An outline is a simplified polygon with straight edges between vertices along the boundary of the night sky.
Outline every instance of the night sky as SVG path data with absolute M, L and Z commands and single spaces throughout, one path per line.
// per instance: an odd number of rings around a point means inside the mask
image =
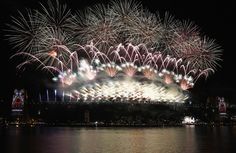
M 202 79 L 197 82 L 192 92 L 199 94 L 225 95 L 234 100 L 236 95 L 235 78 L 235 55 L 236 25 L 235 21 L 236 17 L 236 4 L 235 0 L 224 1 L 220 2 L 216 1 L 178 1 L 162 0 L 164 1 L 156 0 L 145 0 L 142 4 L 152 12 L 159 11 L 162 15 L 167 11 L 174 15 L 176 19 L 187 20 L 194 21 L 200 28 L 202 33 L 216 40 L 219 45 L 222 46 L 223 52 L 221 66 L 215 74 L 210 76 L 207 80 Z M 1 0 L 0 5 L 1 9 L 0 18 L 0 50 L 1 74 L 0 99 L 4 99 L 6 100 L 11 99 L 14 88 L 25 88 L 28 90 L 35 88 L 41 88 L 43 83 L 47 82 L 47 76 L 38 70 L 26 67 L 25 72 L 18 71 L 16 70 L 17 60 L 11 60 L 10 58 L 15 52 L 5 39 L 3 35 L 7 33 L 3 30 L 6 29 L 6 24 L 10 22 L 11 18 L 10 16 L 17 16 L 17 10 L 23 11 L 27 8 L 37 8 L 39 5 L 39 1 L 27 0 Z M 60 0 L 60 2 L 66 2 L 73 12 L 101 2 L 106 3 L 110 1 L 106 0 Z M 41 0 L 44 5 L 46 1 Z

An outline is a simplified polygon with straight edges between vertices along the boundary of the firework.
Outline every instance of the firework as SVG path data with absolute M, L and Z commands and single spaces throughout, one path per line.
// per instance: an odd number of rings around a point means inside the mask
M 42 9 L 29 11 L 26 16 L 19 12 L 19 17 L 13 18 L 13 22 L 9 26 L 7 37 L 18 51 L 14 56 L 23 55 L 26 61 L 18 65 L 19 68 L 27 64 L 38 63 L 40 67 L 49 71 L 56 76 L 54 79 L 60 82 L 62 87 L 67 91 L 68 95 L 78 100 L 88 101 L 126 101 L 149 102 L 184 102 L 188 97 L 184 91 L 193 87 L 198 78 L 203 77 L 207 78 L 210 73 L 214 73 L 220 60 L 221 51 L 219 46 L 205 36 L 201 36 L 199 28 L 191 22 L 181 22 L 168 15 L 162 20 L 160 16 L 152 13 L 147 10 L 139 3 L 132 1 L 113 1 L 106 6 L 101 4 L 88 8 L 84 11 L 79 11 L 74 14 L 66 5 L 62 5 L 57 1 L 54 3 L 48 1 L 48 6 L 41 5 Z

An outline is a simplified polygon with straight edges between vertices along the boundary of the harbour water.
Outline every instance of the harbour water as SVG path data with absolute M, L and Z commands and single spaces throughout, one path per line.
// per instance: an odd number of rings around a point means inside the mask
M 201 126 L 187 126 L 185 127 L 169 127 L 147 128 L 132 128 L 112 127 L 108 128 L 94 127 L 87 128 L 77 127 L 35 127 L 31 128 L 21 127 L 18 128 L 14 127 L 8 127 L 0 128 L 0 141 L 1 153 L 236 153 L 236 127 L 228 126 L 215 127 Z

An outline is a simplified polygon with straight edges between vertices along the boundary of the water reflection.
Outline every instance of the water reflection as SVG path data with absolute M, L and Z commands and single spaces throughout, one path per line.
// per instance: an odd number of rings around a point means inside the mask
M 119 153 L 128 152 L 143 153 L 148 152 L 146 153 L 155 152 L 166 152 L 168 148 L 168 152 L 175 152 L 179 149 L 179 152 L 183 152 L 183 144 L 185 140 L 183 137 L 183 132 L 182 128 L 169 128 L 165 129 L 95 129 L 97 130 L 89 129 L 84 129 L 80 131 L 80 135 L 78 138 L 79 152 L 114 152 Z M 96 148 L 96 150 L 93 149 Z
M 25 128 L 15 128 L 1 129 L 0 137 L 1 143 L 0 147 L 7 153 L 111 153 L 184 153 L 200 153 L 204 152 L 215 153 L 232 153 L 236 152 L 235 143 L 236 145 L 236 128 L 228 127 L 195 127 L 187 126 L 189 127 L 169 128 L 67 128 L 63 127 Z

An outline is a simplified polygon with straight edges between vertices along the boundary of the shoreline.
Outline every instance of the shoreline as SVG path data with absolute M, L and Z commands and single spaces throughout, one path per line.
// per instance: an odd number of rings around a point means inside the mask
M 18 123 L 9 123 L 7 124 L 1 124 L 0 127 L 86 127 L 123 127 L 127 127 L 147 128 L 151 127 L 149 128 L 158 127 L 156 128 L 163 127 L 191 127 L 196 126 L 215 127 L 227 126 L 231 127 L 232 126 L 236 126 L 236 123 L 210 123 L 192 124 L 154 124 L 103 124 L 85 123 L 76 123 L 72 124 L 64 123 L 36 123 L 32 124 L 22 123 L 16 124 Z

